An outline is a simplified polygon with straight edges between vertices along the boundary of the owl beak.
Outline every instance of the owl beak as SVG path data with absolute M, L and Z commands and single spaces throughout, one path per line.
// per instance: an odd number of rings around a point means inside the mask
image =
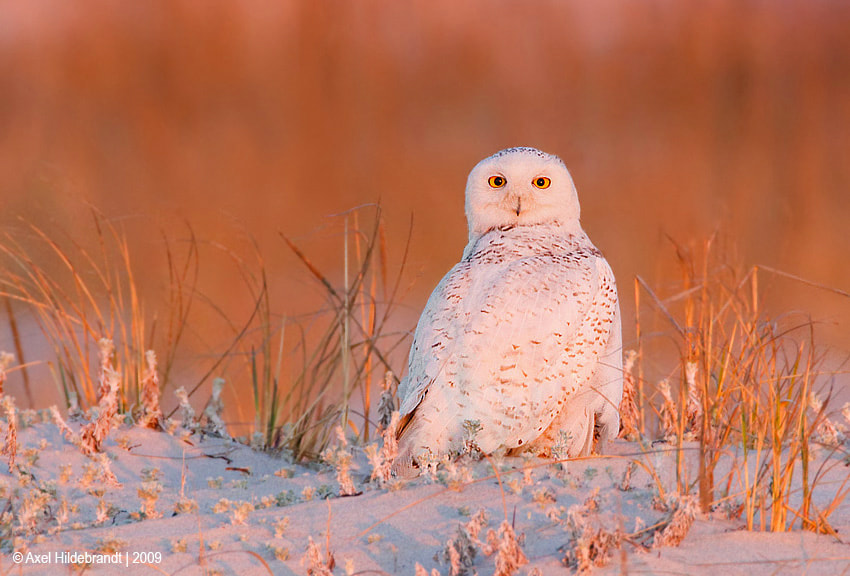
M 519 216 L 521 211 L 521 199 L 519 198 L 517 198 L 515 212 L 517 216 Z

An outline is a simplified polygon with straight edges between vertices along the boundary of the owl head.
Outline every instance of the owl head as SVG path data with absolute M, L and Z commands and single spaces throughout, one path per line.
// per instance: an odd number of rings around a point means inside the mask
M 479 162 L 473 169 L 468 178 L 465 196 L 465 210 L 468 221 L 470 242 L 495 228 L 507 226 L 525 226 L 557 223 L 570 228 L 579 227 L 580 209 L 576 191 L 570 174 L 561 159 L 531 147 L 518 147 L 503 150 Z

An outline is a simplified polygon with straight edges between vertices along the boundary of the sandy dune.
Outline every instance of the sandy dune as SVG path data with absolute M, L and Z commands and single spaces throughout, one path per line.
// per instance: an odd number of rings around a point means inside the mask
M 659 486 L 641 465 L 635 468 L 626 490 L 622 484 L 631 457 L 658 473 L 664 491 L 675 487 L 675 456 L 670 447 L 654 447 L 655 453 L 641 456 L 637 443 L 617 442 L 610 457 L 568 462 L 565 468 L 537 459 L 482 460 L 400 486 L 382 488 L 367 482 L 370 469 L 358 448 L 352 473 L 359 495 L 339 498 L 335 471 L 328 467 L 296 465 L 225 439 L 124 427 L 112 432 L 104 447 L 120 487 L 107 482 L 98 463 L 80 453 L 51 422 L 38 422 L 19 432 L 18 471 L 0 475 L 0 487 L 6 503 L 2 526 L 3 549 L 0 559 L 2 573 L 51 574 L 308 574 L 307 546 L 311 536 L 324 554 L 328 536 L 335 563 L 333 574 L 415 574 L 415 563 L 444 575 L 450 572 L 445 546 L 483 509 L 488 520 L 466 552 L 476 551 L 467 574 L 494 574 L 498 553 L 487 549 L 486 532 L 497 533 L 506 516 L 513 525 L 528 563 L 519 568 L 518 574 L 559 574 L 573 572 L 561 562 L 572 541 L 570 513 L 585 507 L 584 522 L 609 532 L 635 533 L 671 516 L 653 505 Z M 699 515 L 679 547 L 660 546 L 646 553 L 627 541 L 606 566 L 593 569 L 598 574 L 840 574 L 850 572 L 850 548 L 833 537 L 796 530 L 783 534 L 745 531 L 743 520 L 720 509 L 709 515 Z M 849 472 L 845 464 L 823 451 L 819 458 L 831 468 L 816 489 L 815 503 L 827 504 Z M 845 502 L 830 517 L 840 536 L 850 532 L 850 508 Z M 736 459 L 731 453 L 718 467 L 718 486 L 725 483 Z M 88 567 L 63 564 L 74 553 L 90 553 Z M 730 510 L 737 503 L 734 473 L 730 486 Z M 22 563 L 15 563 L 14 551 L 22 553 Z M 121 561 L 118 565 L 97 563 L 109 559 Z

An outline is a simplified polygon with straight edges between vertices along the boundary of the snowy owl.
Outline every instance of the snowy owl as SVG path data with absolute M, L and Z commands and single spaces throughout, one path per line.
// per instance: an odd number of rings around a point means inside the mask
M 418 323 L 409 355 L 408 373 L 399 386 L 400 407 L 399 452 L 394 467 L 399 476 L 414 475 L 419 464 L 463 451 L 471 433 L 475 444 L 483 453 L 533 451 L 544 456 L 554 449 L 571 457 L 588 455 L 595 443 L 598 450 L 619 433 L 619 408 L 623 387 L 620 315 L 614 276 L 606 260 L 591 242 L 580 225 L 580 207 L 571 175 L 559 157 L 526 147 L 505 149 L 477 163 L 467 179 L 465 208 L 470 236 L 460 262 L 449 271 L 432 293 Z

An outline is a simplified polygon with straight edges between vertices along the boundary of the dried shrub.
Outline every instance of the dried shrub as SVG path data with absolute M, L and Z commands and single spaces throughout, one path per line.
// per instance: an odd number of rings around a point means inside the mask
M 17 452 L 17 416 L 14 401 L 10 396 L 4 395 L 0 400 L 4 412 L 6 417 L 6 424 L 5 439 L 2 450 L 3 454 L 8 457 L 8 468 L 10 473 L 14 472 Z
M 466 576 L 470 573 L 470 569 L 473 565 L 479 549 L 487 553 L 492 551 L 479 539 L 479 535 L 488 522 L 488 518 L 485 510 L 481 509 L 465 524 L 460 524 L 454 537 L 448 540 L 445 547 L 436 559 L 445 562 L 449 565 L 449 576 Z
M 496 550 L 495 570 L 494 576 L 513 576 L 520 567 L 529 562 L 521 548 L 513 528 L 507 520 L 504 520 L 500 526 L 498 538 L 492 530 L 488 534 L 488 542 L 491 548 Z
M 637 355 L 636 351 L 630 350 L 625 353 L 624 362 L 623 396 L 619 408 L 621 429 L 620 430 L 619 437 L 631 440 L 636 440 L 639 436 L 639 428 L 640 424 L 636 381 L 633 371 Z
M 661 522 L 653 537 L 652 547 L 669 546 L 674 547 L 678 546 L 687 535 L 695 519 L 696 513 L 698 506 L 697 499 L 693 496 L 686 496 L 679 498 L 675 498 L 668 517 Z
M 220 378 L 216 378 L 213 382 L 211 392 L 211 396 L 206 405 L 199 421 L 201 431 L 205 434 L 221 437 L 228 437 L 226 426 L 222 417 L 223 411 L 223 403 L 221 395 L 225 381 Z
M 392 480 L 392 465 L 398 454 L 398 447 L 397 432 L 400 418 L 398 411 L 394 411 L 386 426 L 382 431 L 383 445 L 379 451 L 375 444 L 371 444 L 366 448 L 366 453 L 372 466 L 371 481 L 378 481 L 379 485 L 383 487 Z
M 4 351 L 0 351 L 0 396 L 4 396 L 4 385 L 7 378 L 7 371 L 9 367 L 14 361 L 14 356 L 11 354 Z
M 562 560 L 565 565 L 576 570 L 578 574 L 587 574 L 596 566 L 603 566 L 608 563 L 614 551 L 620 547 L 622 540 L 622 535 L 619 529 L 611 531 L 600 524 L 597 514 L 599 508 L 598 489 L 581 505 L 576 505 L 570 508 L 567 513 L 567 528 L 570 533 L 570 541 L 563 547 L 564 555 Z
M 309 536 L 307 553 L 305 559 L 307 566 L 307 572 L 308 576 L 333 576 L 333 569 L 335 566 L 335 560 L 333 554 L 328 547 L 323 556 L 320 546 L 316 545 L 311 535 Z
M 146 369 L 141 388 L 141 393 L 142 415 L 139 424 L 144 427 L 155 429 L 162 429 L 163 416 L 160 405 L 160 383 L 157 368 L 157 359 L 154 350 L 148 350 L 145 355 L 146 363 Z
M 111 339 L 103 338 L 100 342 L 100 350 L 101 370 L 97 418 L 82 427 L 80 435 L 80 446 L 86 454 L 92 455 L 100 451 L 103 442 L 109 433 L 113 425 L 114 418 L 118 412 L 118 394 L 120 386 L 120 375 L 111 365 L 114 348 Z

